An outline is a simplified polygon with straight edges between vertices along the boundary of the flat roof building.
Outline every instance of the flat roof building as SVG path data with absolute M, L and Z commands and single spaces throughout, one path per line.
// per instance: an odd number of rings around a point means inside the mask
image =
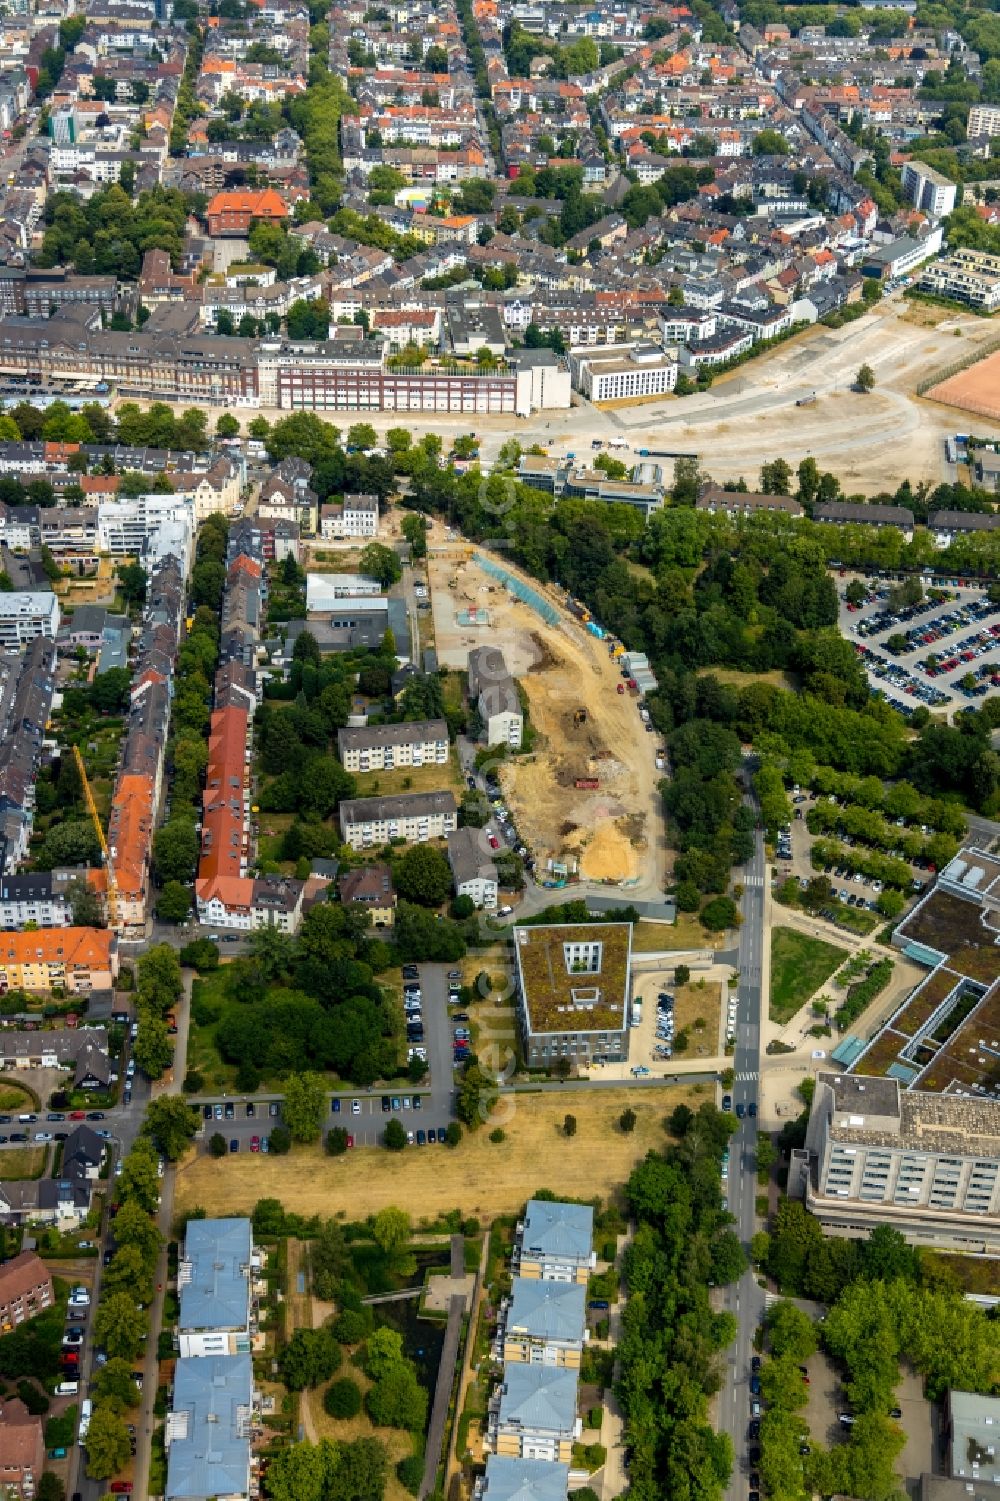
M 501 1381 L 490 1402 L 488 1422 L 489 1441 L 495 1454 L 525 1459 L 569 1463 L 572 1457 L 572 1445 L 579 1437 L 583 1426 L 577 1414 L 578 1372 L 573 1369 L 511 1362 L 505 1368 Z
M 995 1255 L 1000 1249 L 1000 1102 L 904 1088 L 896 1077 L 819 1073 L 803 1149 L 793 1152 L 788 1191 L 799 1195 L 828 1232 L 853 1237 L 865 1236 L 877 1225 L 890 1224 L 912 1243 Z
M 514 928 L 518 1013 L 528 1066 L 545 1067 L 561 1057 L 581 1065 L 595 1059 L 622 1061 L 628 1056 L 628 1009 L 630 994 L 631 925 L 626 923 L 562 924 Z
M 947 1418 L 946 1425 L 949 1473 L 953 1479 L 995 1487 L 1000 1486 L 1000 1447 L 997 1440 L 1000 1427 L 1000 1397 L 950 1390 L 947 1396 Z

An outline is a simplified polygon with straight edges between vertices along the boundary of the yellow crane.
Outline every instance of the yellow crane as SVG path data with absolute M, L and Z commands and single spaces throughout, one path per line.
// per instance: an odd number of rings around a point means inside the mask
M 73 752 L 80 778 L 85 801 L 95 829 L 104 860 L 107 882 L 107 909 L 109 926 L 114 931 L 118 932 L 119 922 L 119 908 L 118 889 L 107 843 L 87 776 L 83 759 L 78 746 L 73 745 Z

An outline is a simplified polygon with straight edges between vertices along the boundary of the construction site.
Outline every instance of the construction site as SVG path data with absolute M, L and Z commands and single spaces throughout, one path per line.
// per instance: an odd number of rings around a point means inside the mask
M 582 880 L 634 885 L 637 893 L 662 894 L 666 860 L 655 737 L 645 732 L 635 696 L 625 690 L 615 644 L 592 634 L 569 609 L 563 592 L 528 579 L 506 561 L 447 538 L 439 527 L 430 544 L 429 569 L 439 665 L 465 671 L 468 652 L 487 640 L 502 650 L 507 664 L 527 695 L 531 750 L 505 759 L 498 770 L 503 793 L 523 839 L 535 853 L 537 878 L 544 879 L 552 861 L 554 877 L 578 875 Z M 489 633 L 459 622 L 479 611 L 489 612 Z

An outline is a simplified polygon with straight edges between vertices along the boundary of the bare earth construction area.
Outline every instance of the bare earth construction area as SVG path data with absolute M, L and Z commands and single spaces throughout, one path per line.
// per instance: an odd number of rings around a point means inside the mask
M 442 666 L 465 669 L 468 650 L 486 642 L 500 647 L 526 692 L 535 739 L 532 753 L 512 758 L 500 767 L 500 780 L 520 830 L 544 867 L 547 860 L 578 862 L 582 879 L 636 883 L 662 892 L 664 853 L 653 736 L 645 734 L 633 699 L 617 692 L 621 679 L 604 643 L 588 636 L 560 608 L 558 624 L 552 626 L 483 571 L 463 546 L 431 553 L 430 566 L 438 658 Z M 474 609 L 489 612 L 487 630 L 460 623 Z M 557 606 L 556 595 L 548 592 L 545 603 Z M 577 787 L 577 781 L 596 782 L 597 786 Z
M 943 381 L 926 392 L 927 396 L 935 401 L 1000 421 L 1000 349 L 975 364 Z

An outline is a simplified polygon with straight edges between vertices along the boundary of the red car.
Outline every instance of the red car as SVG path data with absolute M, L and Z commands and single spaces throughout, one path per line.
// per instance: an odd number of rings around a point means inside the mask
M 68 1119 L 76 1121 L 83 1120 L 86 1118 L 86 1113 L 80 1109 L 69 1113 Z
M 255 1135 L 251 1138 L 250 1149 L 251 1153 L 257 1153 L 260 1149 L 260 1137 Z
M 111 1494 L 130 1495 L 133 1490 L 133 1482 L 130 1480 L 117 1480 L 112 1482 L 109 1488 Z
M 500 846 L 498 838 L 492 833 L 488 837 L 489 846 L 494 850 L 498 850 Z
M 355 1137 L 351 1134 L 347 1134 L 347 1146 L 349 1149 L 354 1147 L 355 1143 Z

